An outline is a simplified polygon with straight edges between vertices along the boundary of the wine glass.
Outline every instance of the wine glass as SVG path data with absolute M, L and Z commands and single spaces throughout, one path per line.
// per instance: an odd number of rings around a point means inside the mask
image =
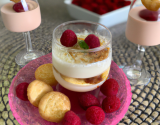
M 159 34 L 160 30 L 159 13 L 159 11 L 155 6 L 153 7 L 151 3 L 146 5 L 145 0 L 144 1 L 142 0 L 143 4 L 142 3 L 138 4 L 136 4 L 136 0 L 135 0 L 131 2 L 127 23 L 126 30 L 125 34 L 127 39 L 131 42 L 137 45 L 137 52 L 138 52 L 132 66 L 126 65 L 125 66 L 123 69 L 126 75 L 130 81 L 132 85 L 144 85 L 148 84 L 151 78 L 151 77 L 150 73 L 146 70 L 144 69 L 144 65 L 142 62 L 144 55 L 146 47 L 150 46 L 154 46 L 160 44 L 160 38 Z
M 17 54 L 15 59 L 16 63 L 22 67 L 26 65 L 28 62 L 37 58 L 44 55 L 44 53 L 40 51 L 36 50 L 33 49 L 31 39 L 29 30 L 30 31 L 31 31 L 37 28 L 41 23 L 41 17 L 40 8 L 37 0 L 22 0 L 18 3 L 15 4 L 21 4 L 22 8 L 21 7 L 18 13 L 17 10 L 17 9 L 14 2 L 10 2 L 2 6 L 1 10 L 1 14 L 3 21 L 4 24 L 7 29 L 12 32 L 23 32 L 23 33 L 25 40 L 26 48 L 27 49 L 23 50 Z M 13 7 L 14 5 L 14 9 Z

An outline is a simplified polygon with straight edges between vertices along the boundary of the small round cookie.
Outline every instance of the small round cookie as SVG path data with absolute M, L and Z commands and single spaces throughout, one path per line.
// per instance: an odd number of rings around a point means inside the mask
M 65 95 L 59 92 L 51 91 L 53 92 L 50 92 L 43 96 L 41 100 L 40 101 L 39 105 L 38 109 L 39 107 L 39 112 L 42 118 L 46 120 L 51 122 L 55 122 L 57 123 L 62 121 L 65 115 L 65 113 L 71 109 L 71 106 L 69 98 Z
M 38 80 L 34 80 L 34 81 L 30 83 L 27 89 L 27 93 L 28 99 L 32 105 L 36 106 L 37 108 L 39 103 L 39 102 L 42 97 L 47 93 L 53 91 L 53 88 L 49 85 L 42 81 Z
M 35 78 L 38 80 L 40 80 L 48 84 L 49 85 L 53 86 L 57 85 L 58 82 L 56 80 L 53 74 L 53 67 L 52 63 L 47 63 L 49 64 L 44 64 L 38 67 L 35 72 Z

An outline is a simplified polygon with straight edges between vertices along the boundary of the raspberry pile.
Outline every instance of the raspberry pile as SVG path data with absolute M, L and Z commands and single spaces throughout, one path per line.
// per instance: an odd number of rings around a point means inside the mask
M 86 94 L 82 94 L 79 98 L 79 103 L 81 107 L 85 110 L 90 107 L 93 106 L 100 106 L 100 103 L 98 99 L 93 95 L 89 93 L 84 93 Z
M 117 111 L 120 108 L 121 104 L 120 99 L 116 96 L 118 92 L 119 87 L 118 82 L 114 79 L 111 78 L 107 80 L 101 85 L 100 90 L 106 97 L 105 98 L 102 102 L 101 106 L 100 103 L 98 99 L 96 97 L 89 93 L 85 93 L 80 96 L 79 99 L 79 103 L 81 107 L 85 110 L 86 110 L 86 118 L 90 123 L 95 124 L 100 124 L 104 121 L 105 117 L 105 113 L 103 112 L 110 113 Z
M 131 4 L 131 1 L 119 0 L 82 0 L 84 1 L 80 0 L 73 0 L 72 3 L 73 4 L 88 10 L 98 14 L 101 15 L 103 15 L 104 14 L 120 8 L 127 6 Z
M 102 102 L 102 109 L 107 113 L 111 113 L 119 109 L 121 104 L 120 99 L 117 97 L 116 96 L 118 92 L 119 87 L 118 83 L 115 79 L 109 78 L 111 79 L 106 80 L 100 88 L 100 90 L 106 97 Z

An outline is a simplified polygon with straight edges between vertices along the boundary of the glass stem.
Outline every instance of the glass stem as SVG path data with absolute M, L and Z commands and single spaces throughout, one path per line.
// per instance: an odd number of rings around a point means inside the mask
M 31 53 L 29 52 L 33 51 L 31 39 L 29 30 L 28 32 L 25 32 L 23 33 L 25 40 L 27 53 Z
M 144 56 L 145 50 L 144 46 L 138 45 L 138 55 L 136 56 L 136 60 L 134 64 L 135 68 L 136 66 L 141 72 L 142 68 L 142 61 Z

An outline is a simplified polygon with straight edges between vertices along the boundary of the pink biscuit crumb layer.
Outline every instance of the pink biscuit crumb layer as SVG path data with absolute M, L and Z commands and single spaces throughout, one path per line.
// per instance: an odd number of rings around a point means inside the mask
M 27 82 L 29 83 L 35 79 L 34 77 L 34 73 L 37 68 L 41 65 L 47 63 L 51 63 L 52 61 L 52 57 L 51 53 L 34 60 L 29 63 L 24 67 L 20 70 L 13 80 L 11 84 L 8 96 L 9 98 L 9 104 L 13 115 L 19 123 L 19 124 L 24 125 L 38 124 L 53 125 L 58 125 L 57 123 L 53 123 L 43 120 L 40 116 L 37 108 L 33 106 L 27 101 L 23 101 L 16 97 L 15 91 L 15 87 L 19 84 L 23 82 Z M 106 112 L 105 114 L 105 119 L 102 124 L 103 125 L 115 125 L 123 118 L 126 113 L 131 102 L 132 95 L 131 90 L 130 82 L 129 81 L 122 70 L 112 61 L 110 73 L 109 77 L 111 78 L 115 78 L 118 81 L 119 85 L 119 91 L 117 94 L 121 101 L 121 105 L 120 109 L 115 112 L 107 114 Z M 82 122 L 80 122 L 84 125 L 91 125 L 86 119 L 86 118 L 82 116 L 83 117 L 80 116 Z M 100 102 L 102 102 L 102 100 L 106 97 L 101 93 L 100 92 L 98 99 L 99 97 Z M 119 75 L 116 74 L 118 73 Z M 27 76 L 26 74 L 27 72 Z

